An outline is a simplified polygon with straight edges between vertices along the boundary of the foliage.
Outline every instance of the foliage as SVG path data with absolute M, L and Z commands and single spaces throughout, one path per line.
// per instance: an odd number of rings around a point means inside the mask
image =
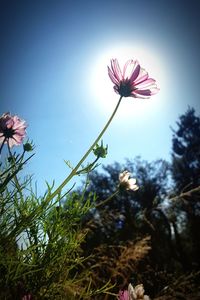
M 181 234 L 182 242 L 180 241 L 179 232 L 175 227 L 176 237 L 181 253 L 181 259 L 184 263 L 187 269 L 199 268 L 200 263 L 200 259 L 199 255 L 200 251 L 200 233 L 198 228 L 200 227 L 200 194 L 198 188 L 200 185 L 200 116 L 197 116 L 194 109 L 189 107 L 185 114 L 181 115 L 177 124 L 177 129 L 173 130 L 172 149 L 172 174 L 174 182 L 174 191 L 177 193 L 181 193 L 182 196 L 171 203 L 171 218 L 173 221 L 181 218 L 181 223 L 182 229 Z M 193 192 L 186 193 L 186 192 L 192 190 Z
M 123 166 L 117 163 L 103 167 L 104 173 L 98 173 L 96 169 L 90 175 L 90 184 L 88 188 L 88 194 L 95 190 L 96 200 L 96 206 L 83 221 L 83 228 L 87 228 L 88 232 L 84 243 L 82 247 L 85 254 L 94 257 L 92 260 L 97 262 L 93 272 L 93 285 L 97 287 L 99 283 L 108 278 L 122 288 L 134 279 L 134 284 L 142 282 L 146 282 L 144 277 L 140 277 L 144 267 L 142 261 L 151 268 L 155 267 L 161 269 L 172 259 L 172 264 L 168 268 L 172 268 L 174 256 L 171 228 L 167 217 L 162 206 L 167 194 L 169 188 L 168 184 L 169 164 L 162 160 L 150 163 L 138 157 L 133 160 L 127 160 Z M 136 192 L 120 190 L 116 195 L 115 191 L 119 183 L 119 173 L 127 169 L 136 176 L 139 188 Z M 126 260 L 122 268 L 121 257 L 118 252 L 119 248 L 124 250 Z M 114 196 L 103 206 L 97 204 L 103 202 L 110 193 Z M 135 250 L 139 244 L 140 246 L 141 259 L 137 258 Z M 148 244 L 144 243 L 148 235 Z M 118 270 L 118 262 L 122 269 Z M 112 292 L 117 291 L 113 287 Z M 99 258 L 102 257 L 102 262 Z
M 95 299 L 100 300 L 116 299 L 119 289 L 125 289 L 131 281 L 136 287 L 144 284 L 146 292 L 158 300 L 181 299 L 197 299 L 199 294 L 200 238 L 199 232 L 200 220 L 200 184 L 199 180 L 200 144 L 200 119 L 191 108 L 177 121 L 178 129 L 173 131 L 172 148 L 172 164 L 160 159 L 153 162 L 147 162 L 138 157 L 132 160 L 126 160 L 124 164 L 117 163 L 103 167 L 103 173 L 97 171 L 99 159 L 106 157 L 108 147 L 98 143 L 111 121 L 121 101 L 121 97 L 110 119 L 96 140 L 74 168 L 67 162 L 71 172 L 57 188 L 48 184 L 46 192 L 40 197 L 34 188 L 31 176 L 21 178 L 21 172 L 33 154 L 27 156 L 34 149 L 34 145 L 28 141 L 23 145 L 22 153 L 13 151 L 12 147 L 20 146 L 25 134 L 26 125 L 24 121 L 7 113 L 0 118 L 0 152 L 1 156 L 0 175 L 0 299 L 4 300 L 17 299 L 21 300 L 44 299 Z M 74 175 L 87 174 L 86 184 L 76 191 L 72 188 L 68 190 L 63 190 Z M 91 151 L 95 155 L 94 159 L 90 164 L 82 165 Z M 131 172 L 137 180 L 130 177 Z
M 194 300 L 198 300 L 200 296 L 200 287 L 199 283 L 200 281 L 200 272 L 193 272 L 191 273 L 182 275 L 177 278 L 174 278 L 173 274 L 164 274 L 167 276 L 168 282 L 167 286 L 161 291 L 160 290 L 159 296 L 154 299 L 156 300 L 169 300 L 178 299 L 189 300 L 187 299 Z
M 133 266 L 130 262 L 128 271 L 124 263 L 123 275 L 115 278 L 116 285 L 122 288 L 126 286 L 128 282 L 139 283 L 144 283 L 145 288 L 151 296 L 161 295 L 161 290 L 174 281 L 178 282 L 184 272 L 193 278 L 193 272 L 199 272 L 199 239 L 199 203 L 200 197 L 199 176 L 199 151 L 200 147 L 199 132 L 200 119 L 196 116 L 193 109 L 189 109 L 180 119 L 177 131 L 173 131 L 172 143 L 173 143 L 172 164 L 159 160 L 151 163 L 142 160 L 138 157 L 133 160 L 126 160 L 125 164 L 116 163 L 112 165 L 103 166 L 101 174 L 96 170 L 89 174 L 90 182 L 88 193 L 95 191 L 97 204 L 105 201 L 111 194 L 115 196 L 104 206 L 96 206 L 83 221 L 83 228 L 87 228 L 88 232 L 85 242 L 82 246 L 85 254 L 94 256 L 93 261 L 97 261 L 93 276 L 93 285 L 96 286 L 106 278 L 114 278 L 110 271 L 116 269 L 118 257 L 113 260 L 113 256 L 117 247 L 123 246 L 131 251 L 131 243 L 136 246 L 137 240 L 142 241 L 146 236 L 150 236 L 150 252 Z M 139 190 L 133 193 L 129 191 L 123 191 L 115 192 L 119 182 L 119 173 L 128 169 L 137 179 Z M 192 181 L 192 183 L 184 190 L 184 184 Z M 183 162 L 184 169 L 180 167 Z M 195 278 L 194 284 L 198 285 Z M 102 263 L 99 257 L 103 257 Z M 164 300 L 167 294 L 163 294 Z M 182 146 L 182 152 L 179 151 Z
M 54 186 L 47 186 L 47 190 L 44 196 L 38 197 L 36 191 L 33 190 L 31 177 L 28 177 L 23 180 L 19 178 L 19 172 L 23 167 L 29 158 L 25 158 L 26 147 L 22 155 L 9 152 L 9 156 L 5 158 L 5 164 L 1 164 L 1 172 L 0 237 L 0 270 L 1 274 L 0 283 L 0 291 L 1 299 L 21 299 L 26 295 L 31 295 L 36 299 L 88 299 L 93 295 L 97 294 L 106 290 L 106 287 L 95 291 L 90 289 L 90 273 L 89 269 L 84 269 L 80 272 L 77 271 L 86 259 L 82 254 L 80 246 L 85 237 L 86 232 L 82 230 L 80 224 L 81 219 L 91 208 L 91 202 L 90 195 L 84 203 L 80 200 L 75 200 L 73 194 L 65 193 L 63 194 L 59 193 L 55 199 L 49 199 Z M 67 201 L 64 209 L 62 204 L 62 200 L 64 196 Z
M 90 259 L 86 261 L 86 267 L 88 264 L 92 266 L 92 283 L 96 289 L 103 284 L 106 284 L 109 278 L 111 282 L 114 286 L 113 288 L 113 292 L 117 293 L 119 289 L 125 286 L 128 286 L 129 280 L 132 275 L 137 272 L 137 267 L 139 263 L 148 253 L 150 249 L 150 237 L 146 237 L 137 241 L 126 241 L 126 243 L 120 243 L 117 245 L 102 244 L 94 249 Z
M 186 113 L 180 116 L 176 126 L 178 126 L 177 130 L 173 130 L 172 149 L 172 173 L 175 184 L 178 191 L 181 191 L 186 189 L 190 189 L 199 185 L 200 185 L 200 131 L 200 117 L 195 115 L 195 110 L 189 107 L 186 112 Z
M 143 161 L 138 157 L 133 161 L 127 160 L 125 165 L 121 165 L 117 163 L 103 167 L 104 173 L 98 173 L 96 170 L 90 174 L 90 184 L 87 192 L 95 191 L 97 207 L 91 213 L 91 217 L 98 233 L 98 240 L 96 245 L 107 241 L 126 240 L 132 238 L 137 238 L 139 233 L 136 228 L 140 227 L 141 219 L 146 219 L 147 214 L 151 215 L 151 214 L 155 215 L 158 208 L 167 192 L 168 164 L 164 161 L 160 160 L 155 162 L 149 163 L 147 161 Z M 136 192 L 120 190 L 107 204 L 102 207 L 98 207 L 98 203 L 105 200 L 109 195 L 115 193 L 117 187 L 119 182 L 119 174 L 123 169 L 128 169 L 132 174 L 136 175 L 137 181 L 140 188 Z M 97 236 L 95 233 L 93 237 Z

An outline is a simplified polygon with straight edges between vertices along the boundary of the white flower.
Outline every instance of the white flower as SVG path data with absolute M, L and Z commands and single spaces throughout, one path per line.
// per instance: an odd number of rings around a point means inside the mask
M 145 295 L 144 294 L 144 289 L 143 284 L 136 285 L 134 289 L 130 283 L 128 287 L 128 292 L 130 300 L 150 300 L 149 296 Z
M 120 187 L 122 187 L 126 189 L 126 190 L 130 190 L 135 191 L 139 189 L 138 185 L 136 183 L 136 179 L 134 178 L 130 178 L 129 180 L 129 178 L 131 174 L 130 172 L 126 171 L 123 172 L 119 174 Z

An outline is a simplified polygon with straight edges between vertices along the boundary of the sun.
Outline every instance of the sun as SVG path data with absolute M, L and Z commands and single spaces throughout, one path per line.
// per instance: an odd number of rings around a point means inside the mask
M 99 111 L 107 113 L 108 109 L 111 112 L 115 106 L 120 96 L 114 92 L 113 88 L 113 84 L 108 76 L 107 70 L 107 66 L 110 65 L 110 59 L 117 58 L 121 67 L 123 68 L 123 66 L 127 60 L 132 59 L 137 59 L 142 67 L 149 73 L 149 76 L 155 79 L 159 88 L 162 90 L 164 83 L 164 76 L 163 72 L 164 68 L 162 65 L 161 60 L 157 54 L 147 50 L 143 47 L 111 47 L 103 51 L 94 57 L 95 61 L 92 61 L 91 68 L 89 71 L 90 75 L 90 80 L 89 84 L 90 88 L 90 96 L 91 94 L 94 102 L 94 98 Z M 135 114 L 139 115 L 144 113 L 150 109 L 155 108 L 157 104 L 158 100 L 158 96 L 156 95 L 152 97 L 151 101 L 148 99 L 144 99 L 124 98 L 121 104 L 120 111 L 121 116 L 125 117 L 132 116 Z

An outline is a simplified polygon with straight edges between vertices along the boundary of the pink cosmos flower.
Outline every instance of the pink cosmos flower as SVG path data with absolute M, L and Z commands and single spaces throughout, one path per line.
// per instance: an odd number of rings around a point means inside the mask
M 148 98 L 152 95 L 156 94 L 159 90 L 156 85 L 156 81 L 154 79 L 150 78 L 146 70 L 142 68 L 137 60 L 128 60 L 124 66 L 122 73 L 117 59 L 111 59 L 111 67 L 112 68 L 108 67 L 108 74 L 111 80 L 114 84 L 114 88 L 115 92 L 124 97 L 144 98 L 142 99 Z
M 0 144 L 8 143 L 9 147 L 13 147 L 15 145 L 20 145 L 22 142 L 26 134 L 26 130 L 27 126 L 24 120 L 20 119 L 17 115 L 11 116 L 10 113 L 4 113 L 0 118 Z
M 123 290 L 125 291 L 120 291 L 118 296 L 118 300 L 129 300 L 129 294 L 127 290 Z
M 128 286 L 128 290 L 120 291 L 118 296 L 118 300 L 150 300 L 149 296 L 148 295 L 144 295 L 144 289 L 143 284 L 136 285 L 134 288 L 130 283 Z

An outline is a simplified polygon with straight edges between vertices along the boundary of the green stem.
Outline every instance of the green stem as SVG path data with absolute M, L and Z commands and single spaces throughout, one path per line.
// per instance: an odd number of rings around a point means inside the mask
M 113 194 L 106 199 L 102 201 L 96 205 L 95 204 L 95 208 L 99 208 L 99 207 L 108 203 L 112 198 L 118 194 L 119 190 L 118 188 Z
M 0 155 L 1 153 L 1 152 L 6 140 L 6 139 L 5 137 L 0 147 Z
M 9 145 L 9 143 L 7 143 L 8 149 L 9 154 L 12 160 L 14 173 L 14 176 L 13 176 L 15 184 L 19 193 L 21 199 L 23 202 L 23 196 L 22 192 L 17 176 L 16 168 L 16 164 L 15 159 L 11 151 L 11 149 Z
M 97 161 L 98 161 L 100 157 L 97 157 L 94 161 L 84 168 L 76 172 L 76 175 L 78 175 L 90 172 L 91 170 L 92 172 L 92 169 Z
M 111 116 L 101 132 L 100 133 L 96 139 L 88 150 L 78 163 L 76 166 L 66 178 L 53 193 L 49 195 L 48 200 L 49 201 L 53 199 L 63 188 L 72 178 L 72 177 L 76 175 L 78 170 L 82 163 L 83 163 L 90 153 L 94 148 L 95 146 L 99 141 L 107 129 L 116 113 L 121 102 L 122 98 L 122 96 L 120 96 L 120 98 Z

